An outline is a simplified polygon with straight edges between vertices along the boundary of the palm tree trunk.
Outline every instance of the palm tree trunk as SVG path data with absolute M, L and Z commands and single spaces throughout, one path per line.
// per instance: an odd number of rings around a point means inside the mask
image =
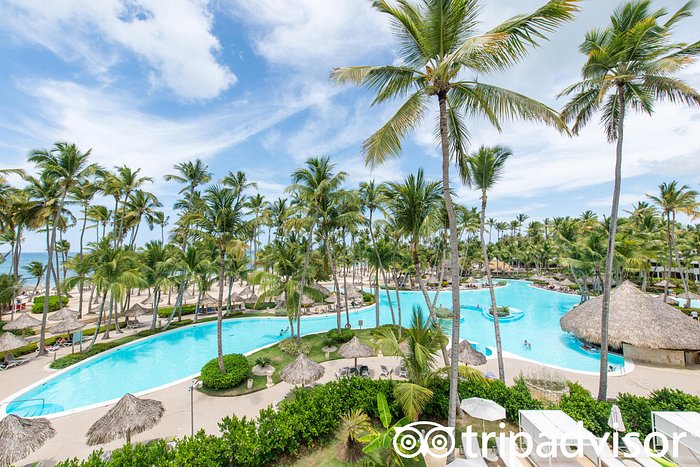
M 450 162 L 446 105 L 447 93 L 442 89 L 438 94 L 440 117 L 440 131 L 442 155 L 442 172 L 443 192 L 449 225 L 450 257 L 452 280 L 452 307 L 453 311 L 452 326 L 452 335 L 449 400 L 448 427 L 455 427 L 458 405 L 458 369 L 459 347 L 460 307 L 459 282 L 459 257 L 456 218 L 450 188 L 450 176 L 449 172 Z M 454 453 L 448 460 L 453 460 Z
M 379 274 L 378 269 L 380 268 L 375 268 L 375 328 L 378 328 L 380 325 L 380 309 L 379 280 Z
M 349 318 L 349 314 L 348 310 L 349 310 L 347 294 L 348 290 L 347 283 L 347 266 L 343 275 L 343 282 L 345 294 L 344 295 L 344 302 L 346 313 L 346 321 L 349 329 L 350 325 Z M 343 250 L 347 252 L 346 247 L 345 232 L 343 232 L 343 236 L 342 240 L 343 244 Z M 353 284 L 353 290 L 354 288 L 354 282 Z
M 301 304 L 304 291 L 306 284 L 306 279 L 311 247 L 313 230 L 317 220 L 317 216 L 314 214 L 307 236 L 307 242 L 305 255 L 298 294 L 297 313 L 296 317 L 297 323 L 297 338 L 301 339 L 300 329 L 301 315 Z
M 217 356 L 219 369 L 223 374 L 225 371 L 223 357 L 222 328 L 223 324 L 222 316 L 224 284 L 225 264 L 225 252 L 223 247 L 221 245 L 219 255 L 219 287 L 218 298 L 217 321 Z
M 167 330 L 173 319 L 178 306 L 182 304 L 182 299 L 187 287 L 187 280 L 189 279 L 184 279 L 179 286 L 178 293 L 175 304 L 170 314 L 166 323 L 162 328 L 162 332 L 163 331 Z M 199 299 L 198 297 L 197 305 L 195 309 L 195 317 L 194 322 L 198 321 L 197 320 L 197 312 L 199 305 Z M 199 295 L 201 298 L 201 290 Z
M 154 307 L 151 325 L 151 331 L 155 331 L 156 329 L 157 320 L 158 314 L 158 308 L 160 297 L 160 289 L 158 288 L 154 288 L 153 295 L 154 301 L 153 299 Z
M 342 331 L 341 326 L 341 318 L 340 295 L 339 284 L 337 276 L 337 271 L 335 266 L 335 262 L 332 255 L 331 251 L 330 242 L 327 237 L 325 241 L 325 246 L 326 256 L 328 261 L 331 268 L 331 272 L 333 277 L 334 285 L 336 293 L 336 305 L 337 327 L 337 331 L 339 335 Z M 349 315 L 346 307 L 347 321 L 349 325 Z M 347 297 L 347 289 L 345 293 Z
M 83 223 L 81 230 L 79 250 L 79 255 L 81 262 L 83 258 L 83 252 L 84 236 L 86 228 L 87 220 L 87 211 L 89 204 L 84 204 Z M 84 281 L 81 280 L 79 283 L 79 295 L 78 314 L 78 318 L 82 318 L 83 302 L 83 297 L 84 293 L 83 291 L 84 285 Z
M 374 211 L 370 210 L 369 217 L 369 229 L 370 235 L 375 252 L 377 257 L 378 263 L 378 269 L 381 273 L 384 284 L 386 288 L 387 296 L 387 300 L 389 305 L 392 321 L 392 325 L 396 325 L 396 321 L 392 303 L 384 270 L 380 254 L 377 245 L 375 236 L 373 231 L 372 224 L 372 217 Z M 377 286 L 378 288 L 378 281 Z
M 487 195 L 486 190 L 482 190 L 480 233 L 482 253 L 484 258 L 485 268 L 491 301 L 491 307 L 494 320 L 494 328 L 498 363 L 499 377 L 505 384 L 505 374 L 502 350 L 500 327 L 499 323 L 498 310 L 488 254 L 487 247 L 484 236 L 484 230 L 485 216 L 487 201 Z
M 684 269 L 681 263 L 681 259 L 678 250 L 677 243 L 675 239 L 675 211 L 673 214 L 671 230 L 671 241 L 673 248 L 674 253 L 681 277 L 681 279 L 684 289 L 684 293 L 686 301 L 685 303 L 685 307 L 690 307 L 691 305 L 689 294 L 688 283 L 686 274 Z
M 95 330 L 92 337 L 89 345 L 85 350 L 85 352 L 89 352 L 95 344 L 99 331 L 103 317 L 104 313 L 104 309 L 107 293 L 108 292 L 104 292 L 100 304 L 100 308 L 97 321 Z
M 605 264 L 601 321 L 601 342 L 598 401 L 603 401 L 607 399 L 608 377 L 609 318 L 609 313 L 613 260 L 614 256 L 620 193 L 621 188 L 622 166 L 623 132 L 625 109 L 625 101 L 624 90 L 623 86 L 618 86 L 618 108 L 616 157 L 613 195 L 610 222 L 610 229 L 608 237 L 608 247 Z

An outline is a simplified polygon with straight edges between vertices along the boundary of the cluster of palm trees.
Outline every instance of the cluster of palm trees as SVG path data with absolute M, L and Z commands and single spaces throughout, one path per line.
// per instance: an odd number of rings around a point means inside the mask
M 327 157 L 312 157 L 292 174 L 286 197 L 267 201 L 240 170 L 212 183 L 213 175 L 201 160 L 179 164 L 165 179 L 182 185 L 172 222 L 155 195 L 145 190 L 151 179 L 128 167 L 104 168 L 89 162 L 89 154 L 68 143 L 58 142 L 51 149 L 32 151 L 28 160 L 36 166 L 36 176 L 18 172 L 26 182 L 21 189 L 0 183 L 0 239 L 11 248 L 11 276 L 17 283 L 23 236 L 30 230 L 45 232 L 48 264 L 31 264 L 26 271 L 39 282 L 44 275 L 46 298 L 40 344 L 42 350 L 51 284 L 58 295 L 77 285 L 83 314 L 83 293 L 90 291 L 89 312 L 98 313 L 98 322 L 118 327 L 117 315 L 128 306 L 134 289 L 148 289 L 155 305 L 151 327 L 155 328 L 161 294 L 175 295 L 175 305 L 164 327 L 182 313 L 183 296 L 192 284 L 201 296 L 218 281 L 219 365 L 223 372 L 221 324 L 224 301 L 229 306 L 233 282 L 244 277 L 259 289 L 261 300 L 283 301 L 293 336 L 300 336 L 303 303 L 318 299 L 317 281 L 333 281 L 338 331 L 349 324 L 348 290 L 368 279 L 374 286 L 378 326 L 380 293 L 386 295 L 392 323 L 401 327 L 403 319 L 398 290 L 416 286 L 424 293 L 429 320 L 436 324 L 435 302 L 428 294 L 424 276 L 435 275 L 450 287 L 453 310 L 459 310 L 460 280 L 479 264 L 492 287 L 492 261 L 542 270 L 557 266 L 571 274 L 586 297 L 590 290 L 603 295 L 600 399 L 607 394 L 607 323 L 610 287 L 625 276 L 636 275 L 646 285 L 653 262 L 665 262 L 668 279 L 675 263 L 686 291 L 689 287 L 688 266 L 697 255 L 698 230 L 677 225 L 676 213 L 697 214 L 696 192 L 675 182 L 660 186 L 660 192 L 639 203 L 626 219 L 618 219 L 624 122 L 628 110 L 652 113 L 656 100 L 693 105 L 700 103 L 700 94 L 675 76 L 700 54 L 700 43 L 686 44 L 672 41 L 673 26 L 692 14 L 692 1 L 670 16 L 664 9 L 653 10 L 650 0 L 633 0 L 616 9 L 608 26 L 589 32 L 579 50 L 587 57 L 581 80 L 563 91 L 562 96 L 572 96 L 561 112 L 513 91 L 486 83 L 489 75 L 509 69 L 579 11 L 579 0 L 551 0 L 533 13 L 517 16 L 478 35 L 480 6 L 476 0 L 423 0 L 419 2 L 374 0 L 374 8 L 391 19 L 401 46 L 397 65 L 336 68 L 330 75 L 335 82 L 362 85 L 376 95 L 375 104 L 401 100 L 396 113 L 362 145 L 366 163 L 372 167 L 402 154 L 402 141 L 436 108 L 436 133 L 441 151 L 441 180 L 429 180 L 422 171 L 382 185 L 368 180 L 355 189 L 345 187 L 346 175 Z M 611 215 L 599 221 L 590 211 L 577 218 L 559 218 L 526 224 L 524 213 L 507 223 L 487 217 L 487 195 L 502 174 L 511 151 L 504 146 L 483 146 L 470 152 L 468 119 L 482 117 L 500 131 L 503 121 L 518 119 L 546 124 L 568 135 L 575 134 L 599 112 L 609 140 L 616 143 L 616 166 Z M 451 372 L 449 425 L 454 426 L 457 408 L 458 344 L 448 356 L 443 335 L 435 339 Z M 454 198 L 453 169 L 460 183 L 480 193 L 480 207 L 461 207 Z M 68 259 L 69 245 L 63 237 L 68 228 L 80 228 L 79 252 Z M 161 239 L 137 246 L 141 224 L 161 230 Z M 497 313 L 493 313 L 500 377 L 505 379 Z M 452 313 L 452 342 L 459 342 L 459 313 Z M 492 307 L 498 306 L 491 287 Z M 94 241 L 84 237 L 94 229 Z

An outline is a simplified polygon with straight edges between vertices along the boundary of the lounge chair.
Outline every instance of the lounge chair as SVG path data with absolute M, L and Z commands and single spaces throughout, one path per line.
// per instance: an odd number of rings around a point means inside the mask
M 338 379 L 350 376 L 350 368 L 348 367 L 344 367 L 334 372 L 335 378 Z
M 637 456 L 633 457 L 629 457 L 637 463 L 645 467 L 659 467 L 660 464 L 655 461 L 649 454 L 641 443 L 638 438 L 631 437 L 623 438 L 623 442 L 629 451 L 634 450 L 638 452 Z
M 598 441 L 600 448 L 600 454 L 594 451 L 592 455 L 590 456 L 592 461 L 596 462 L 599 465 L 610 467 L 627 467 L 620 459 L 616 458 L 610 449 L 606 441 L 601 439 L 596 440 Z
M 390 368 L 385 365 L 380 365 L 380 369 L 381 369 L 380 373 L 380 377 L 384 376 L 385 377 L 390 377 L 393 371 L 393 368 Z
M 4 361 L 5 369 L 11 368 L 25 363 L 29 361 L 27 360 L 29 359 L 20 357 L 21 358 L 15 358 L 13 354 L 8 352 L 9 353 L 6 353 L 4 357 Z
M 365 377 L 370 378 L 370 371 L 368 366 L 367 365 L 363 365 L 359 367 L 359 374 L 361 377 Z
M 517 454 L 517 447 L 511 438 L 499 439 L 501 438 L 496 438 L 496 444 L 498 452 L 499 457 L 506 467 L 524 467 L 524 465 L 520 459 Z
M 398 371 L 398 376 L 402 378 L 408 378 L 409 375 L 407 370 L 406 367 L 401 367 Z

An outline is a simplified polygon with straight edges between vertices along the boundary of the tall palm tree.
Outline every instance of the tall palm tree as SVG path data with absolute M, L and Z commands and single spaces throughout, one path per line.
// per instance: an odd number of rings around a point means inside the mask
M 668 261 L 666 271 L 666 283 L 664 289 L 664 302 L 668 297 L 668 292 L 674 256 L 675 257 L 683 285 L 686 300 L 685 306 L 690 308 L 690 301 L 687 277 L 678 252 L 678 248 L 676 240 L 676 213 L 678 212 L 692 216 L 698 215 L 698 201 L 697 203 L 698 192 L 685 185 L 679 186 L 676 180 L 669 183 L 662 183 L 659 187 L 659 195 L 646 195 L 660 208 L 662 217 L 665 217 L 668 252 Z
M 82 259 L 84 251 L 84 237 L 87 226 L 88 212 L 91 203 L 95 196 L 99 191 L 99 187 L 91 181 L 86 179 L 80 181 L 72 191 L 71 196 L 77 203 L 81 205 L 83 211 L 82 220 L 82 225 L 80 233 L 79 248 L 79 258 Z M 83 284 L 78 284 L 79 289 L 78 318 L 82 317 L 83 307 L 83 299 L 84 289 Z
M 601 120 L 609 142 L 616 142 L 614 181 L 607 252 L 604 275 L 601 329 L 601 352 L 598 400 L 606 400 L 607 394 L 609 305 L 622 172 L 623 132 L 627 109 L 652 114 L 655 101 L 661 100 L 692 105 L 700 104 L 700 94 L 675 76 L 682 69 L 695 61 L 700 53 L 700 41 L 692 44 L 673 42 L 671 33 L 678 22 L 691 16 L 694 2 L 688 2 L 668 18 L 664 20 L 668 13 L 665 9 L 651 10 L 651 0 L 632 0 L 615 9 L 608 26 L 588 32 L 579 50 L 588 57 L 582 69 L 582 80 L 566 88 L 560 95 L 573 96 L 562 110 L 562 118 L 573 123 L 572 131 L 576 135 L 587 124 L 596 112 L 601 111 Z
M 247 202 L 247 206 L 253 216 L 252 222 L 253 234 L 252 246 L 253 260 L 253 269 L 257 269 L 257 254 L 259 247 L 259 243 L 260 227 L 265 224 L 266 220 L 263 214 L 266 212 L 269 202 L 265 200 L 264 196 L 258 193 L 258 194 L 251 196 Z
M 346 173 L 342 171 L 335 173 L 335 164 L 331 163 L 328 157 L 309 158 L 303 167 L 295 170 L 292 174 L 292 184 L 285 190 L 295 194 L 306 216 L 305 224 L 307 228 L 306 251 L 299 287 L 300 295 L 306 286 L 308 263 L 313 240 L 313 232 L 317 224 L 322 220 L 333 197 L 339 190 L 346 177 Z M 300 319 L 297 319 L 297 337 L 300 337 Z M 298 304 L 297 316 L 301 316 L 301 299 Z M 340 315 L 338 315 L 338 328 L 340 328 Z
M 113 192 L 123 196 L 123 200 L 117 199 L 117 203 L 121 202 L 122 206 L 121 214 L 119 216 L 119 227 L 117 231 L 115 240 L 117 244 L 121 244 L 125 236 L 125 231 L 124 227 L 127 213 L 127 206 L 132 194 L 147 182 L 153 182 L 152 177 L 140 177 L 140 169 L 133 170 L 125 165 L 116 168 L 116 172 L 111 179 L 112 187 Z M 117 214 L 117 209 L 115 209 L 115 217 Z
M 143 280 L 146 286 L 152 288 L 152 296 L 153 310 L 151 322 L 151 330 L 155 331 L 157 321 L 159 304 L 162 291 L 168 288 L 172 283 L 171 275 L 173 271 L 174 258 L 169 257 L 166 247 L 159 241 L 152 241 L 145 244 L 141 251 L 140 258 L 140 269 Z
M 24 266 L 24 271 L 30 276 L 36 279 L 36 283 L 32 293 L 35 294 L 38 287 L 42 278 L 46 271 L 46 265 L 40 261 L 35 260 Z
M 459 341 L 459 268 L 457 227 L 450 185 L 450 163 L 465 158 L 468 133 L 464 119 L 465 115 L 484 116 L 499 130 L 501 119 L 520 118 L 541 122 L 564 128 L 559 116 L 553 109 L 515 92 L 487 84 L 481 79 L 464 79 L 466 73 L 488 74 L 506 70 L 525 56 L 529 46 L 537 46 L 538 42 L 562 23 L 572 19 L 578 9 L 576 0 L 552 0 L 531 14 L 514 17 L 482 35 L 476 35 L 480 10 L 478 0 L 423 0 L 415 3 L 405 0 L 395 5 L 385 0 L 374 0 L 373 5 L 379 12 L 389 15 L 400 43 L 400 65 L 347 67 L 333 70 L 332 78 L 341 83 L 350 82 L 364 86 L 376 92 L 375 104 L 394 99 L 406 99 L 390 120 L 364 143 L 363 149 L 366 163 L 373 166 L 400 155 L 402 141 L 420 122 L 428 112 L 430 101 L 435 100 L 439 108 L 438 131 L 442 157 L 442 172 L 443 192 L 449 222 L 450 270 L 452 277 L 453 326 L 452 335 L 454 343 Z M 458 346 L 453 344 L 448 426 L 455 426 L 457 407 Z
M 57 141 L 51 149 L 34 150 L 30 152 L 28 160 L 36 164 L 45 176 L 55 181 L 58 188 L 56 209 L 51 224 L 51 235 L 47 247 L 47 255 L 46 290 L 39 344 L 39 355 L 46 355 L 45 343 L 46 323 L 48 311 L 50 291 L 50 276 L 53 269 L 53 256 L 56 243 L 56 233 L 67 195 L 80 181 L 95 173 L 97 166 L 88 162 L 91 150 L 84 153 L 78 149 L 76 145 Z M 57 283 L 56 284 L 57 293 L 61 294 Z
M 485 226 L 487 199 L 488 190 L 492 189 L 502 175 L 505 163 L 512 154 L 510 150 L 501 146 L 487 147 L 483 146 L 469 156 L 468 160 L 470 175 L 470 185 L 481 192 L 480 239 L 482 252 L 491 301 L 498 362 L 499 378 L 505 382 L 505 375 L 498 312 L 487 246 L 485 239 Z
M 217 185 L 211 185 L 205 191 L 203 197 L 204 203 L 200 210 L 192 213 L 188 216 L 187 220 L 198 227 L 198 231 L 202 238 L 213 243 L 216 249 L 219 268 L 218 283 L 219 281 L 217 320 L 217 358 L 220 371 L 225 372 L 223 359 L 222 322 L 223 300 L 226 258 L 227 251 L 232 248 L 237 247 L 238 235 L 243 224 L 243 206 L 235 190 Z
M 404 180 L 387 182 L 385 190 L 388 211 L 396 224 L 408 239 L 417 281 L 423 294 L 431 321 L 437 326 L 438 321 L 434 311 L 433 303 L 428 294 L 426 285 L 422 277 L 423 273 L 419 252 L 420 239 L 434 232 L 441 224 L 440 216 L 442 205 L 442 182 L 437 180 L 426 180 L 423 169 L 419 169 L 417 174 L 409 174 Z M 442 348 L 445 365 L 449 365 L 449 358 L 445 347 Z

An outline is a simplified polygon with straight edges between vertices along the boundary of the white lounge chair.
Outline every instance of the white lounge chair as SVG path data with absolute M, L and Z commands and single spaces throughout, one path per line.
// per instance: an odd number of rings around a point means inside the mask
M 586 451 L 588 452 L 593 451 L 591 455 L 589 456 L 593 462 L 597 462 L 599 466 L 600 465 L 607 467 L 627 467 L 620 459 L 616 458 L 610 449 L 606 441 L 601 439 L 598 439 L 600 455 L 594 449 L 590 449 Z
M 511 438 L 507 437 L 504 439 L 496 438 L 496 443 L 499 457 L 506 467 L 524 467 L 524 465 L 520 459 L 517 455 L 517 447 Z
M 380 365 L 380 369 L 381 369 L 380 373 L 380 377 L 390 377 L 392 373 L 393 369 L 394 368 L 390 368 L 385 365 Z
M 626 437 L 628 438 L 623 438 L 623 442 L 629 451 L 635 450 L 639 453 L 634 457 L 629 457 L 637 463 L 645 467 L 659 467 L 659 463 L 656 462 L 649 454 L 641 443 L 638 438 L 630 437 Z

